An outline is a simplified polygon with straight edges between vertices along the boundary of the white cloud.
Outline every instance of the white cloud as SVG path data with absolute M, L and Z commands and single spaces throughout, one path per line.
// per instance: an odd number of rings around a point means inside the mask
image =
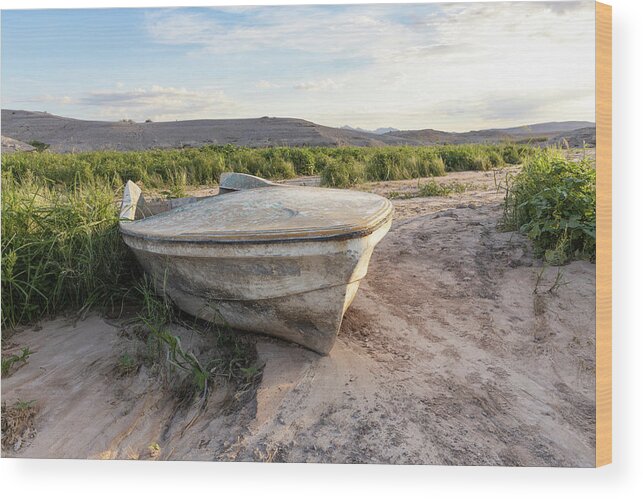
M 167 68 L 122 69 L 113 88 L 92 91 L 79 83 L 72 89 L 67 81 L 58 87 L 40 87 L 60 96 L 46 96 L 39 100 L 85 116 L 143 119 L 230 118 L 268 115 L 300 117 L 332 126 L 347 124 L 369 129 L 385 126 L 400 128 L 439 128 L 449 130 L 464 130 L 566 119 L 594 119 L 594 3 L 587 0 L 580 2 L 520 2 L 337 6 L 243 7 L 201 10 L 163 9 L 146 11 L 143 29 L 148 36 L 145 48 L 155 53 L 169 52 Z M 159 82 L 159 86 L 135 86 L 140 82 Z
M 147 13 L 146 18 L 146 26 L 147 30 L 158 42 L 178 45 L 189 44 L 207 44 L 212 34 L 212 30 L 217 28 L 217 24 L 207 20 L 197 14 L 188 13 L 173 9 L 164 9 L 160 11 Z
M 166 10 L 150 13 L 146 16 L 146 27 L 149 34 L 159 43 L 175 45 L 193 45 L 201 47 L 205 52 L 222 54 L 237 53 L 262 49 L 289 49 L 326 54 L 335 53 L 366 54 L 372 52 L 368 45 L 372 43 L 374 35 L 379 34 L 383 36 L 399 34 L 398 25 L 376 15 L 369 14 L 355 15 L 338 10 L 333 10 L 312 6 L 279 7 L 257 8 L 253 10 L 252 22 L 237 23 L 231 25 L 220 22 L 211 17 L 172 10 Z M 368 11 L 379 12 L 378 6 L 369 6 Z
M 282 85 L 269 81 L 265 80 L 261 80 L 255 84 L 256 88 L 265 90 L 270 89 L 275 89 L 282 88 Z
M 77 99 L 66 95 L 60 96 L 53 95 L 49 94 L 42 94 L 44 95 L 34 96 L 25 99 L 21 99 L 17 102 L 28 103 L 52 103 L 58 105 L 69 105 L 77 103 Z
M 126 117 L 141 120 L 149 118 L 156 120 L 168 120 L 199 117 L 204 118 L 213 118 L 223 114 L 227 115 L 235 110 L 237 106 L 222 90 L 214 89 L 189 90 L 185 88 L 165 87 L 156 85 L 148 88 L 136 88 L 124 91 L 120 86 L 116 90 L 110 89 L 91 92 L 78 99 L 77 104 L 99 108 L 99 113 L 102 117 L 118 119 Z
M 275 54 L 295 52 L 306 54 L 306 79 L 294 79 L 293 88 L 303 92 L 260 99 L 261 114 L 299 116 L 333 125 L 349 122 L 363 127 L 392 126 L 403 128 L 440 127 L 465 130 L 504 120 L 508 124 L 520 124 L 521 120 L 593 119 L 593 107 L 585 97 L 594 90 L 594 3 L 587 1 L 566 3 L 562 6 L 556 2 L 461 3 L 402 6 L 371 5 L 344 9 L 317 7 L 259 8 L 243 12 L 252 14 L 249 20 L 225 24 L 215 17 L 161 10 L 147 18 L 148 33 L 159 43 L 191 46 L 192 53 L 226 58 L 232 54 L 247 58 L 250 65 L 258 50 Z M 332 98 L 310 100 L 304 91 L 332 94 Z M 277 87 L 266 79 L 253 86 L 261 90 Z M 334 68 L 327 64 L 316 69 L 317 61 L 338 61 Z M 450 112 L 446 102 L 457 102 L 457 112 Z M 343 60 L 355 60 L 357 64 L 339 64 Z M 350 115 L 362 117 L 360 123 Z M 249 91 L 243 97 L 254 98 Z
M 329 78 L 320 80 L 312 81 L 306 81 L 295 84 L 294 88 L 298 90 L 313 91 L 320 91 L 335 90 L 340 89 L 342 85 Z

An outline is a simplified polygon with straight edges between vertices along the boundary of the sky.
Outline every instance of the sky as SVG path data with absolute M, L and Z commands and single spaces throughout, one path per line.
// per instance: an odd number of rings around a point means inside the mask
M 83 119 L 114 120 L 125 119 L 163 121 L 206 118 L 295 117 L 330 126 L 412 129 L 432 128 L 453 131 L 513 126 L 547 121 L 594 120 L 594 2 L 584 0 L 577 2 L 436 3 L 206 8 L 3 10 L 1 14 L 1 108 L 34 110 Z

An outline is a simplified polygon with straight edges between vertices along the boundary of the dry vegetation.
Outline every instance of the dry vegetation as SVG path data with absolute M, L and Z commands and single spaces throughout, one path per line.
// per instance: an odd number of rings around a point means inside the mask
M 37 411 L 32 401 L 28 402 L 18 401 L 8 407 L 5 401 L 1 407 L 1 446 L 3 451 L 10 449 L 16 451 L 20 450 L 23 444 L 33 438 L 35 434 L 34 423 Z

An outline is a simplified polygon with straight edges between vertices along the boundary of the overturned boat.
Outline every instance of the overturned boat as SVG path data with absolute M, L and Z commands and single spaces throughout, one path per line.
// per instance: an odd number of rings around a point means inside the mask
M 346 190 L 280 185 L 249 175 L 228 173 L 221 176 L 219 195 L 200 198 L 185 198 L 145 203 L 139 187 L 131 181 L 126 184 L 121 210 L 120 229 L 125 242 L 133 251 L 144 269 L 179 308 L 196 317 L 244 330 L 263 333 L 292 341 L 325 355 L 333 346 L 345 312 L 355 297 L 360 281 L 366 274 L 373 249 L 389 230 L 392 219 L 392 205 L 387 199 L 373 194 Z

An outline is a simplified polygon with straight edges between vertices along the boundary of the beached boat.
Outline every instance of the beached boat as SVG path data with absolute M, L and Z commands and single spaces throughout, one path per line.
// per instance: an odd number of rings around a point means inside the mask
M 354 298 L 361 280 L 366 274 L 373 249 L 389 230 L 392 218 L 392 204 L 386 199 L 375 194 L 346 190 L 280 185 L 246 174 L 224 174 L 221 179 L 220 194 L 207 197 L 145 202 L 138 186 L 131 181 L 126 184 L 122 205 L 120 229 L 125 242 L 133 251 L 144 269 L 179 308 L 196 317 L 244 330 L 263 333 L 295 342 L 325 355 L 333 346 L 344 314 Z

